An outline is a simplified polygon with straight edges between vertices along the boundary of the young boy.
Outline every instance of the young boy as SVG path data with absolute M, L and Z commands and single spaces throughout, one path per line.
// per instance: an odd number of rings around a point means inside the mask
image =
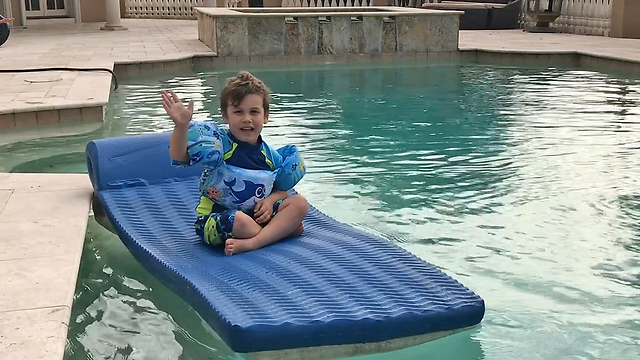
M 260 136 L 263 126 L 268 122 L 269 106 L 269 90 L 262 81 L 245 71 L 229 79 L 220 96 L 220 108 L 224 122 L 229 126 L 229 130 L 220 128 L 213 122 L 192 122 L 193 100 L 185 108 L 180 99 L 172 92 L 162 92 L 163 107 L 174 122 L 174 128 L 170 141 L 170 154 L 175 165 L 186 166 L 198 163 L 205 167 L 200 182 L 201 198 L 197 208 L 198 216 L 195 224 L 196 232 L 207 244 L 223 247 L 227 256 L 260 248 L 286 237 L 301 235 L 304 229 L 301 222 L 308 212 L 307 200 L 300 195 L 289 195 L 289 191 L 304 175 L 305 167 L 295 147 L 291 145 L 275 150 L 265 143 Z

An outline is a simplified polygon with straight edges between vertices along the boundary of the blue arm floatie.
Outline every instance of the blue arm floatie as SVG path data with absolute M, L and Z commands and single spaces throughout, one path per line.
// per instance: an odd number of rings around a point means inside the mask
M 306 166 L 295 145 L 288 145 L 276 150 L 283 158 L 283 164 L 279 169 L 274 184 L 274 190 L 278 190 L 287 191 L 292 189 L 300 180 L 306 172 Z
M 217 167 L 222 163 L 224 150 L 222 138 L 226 137 L 226 134 L 217 127 L 215 123 L 209 122 L 190 122 L 187 134 L 187 149 L 190 159 L 190 165 L 199 164 L 203 166 L 213 168 Z

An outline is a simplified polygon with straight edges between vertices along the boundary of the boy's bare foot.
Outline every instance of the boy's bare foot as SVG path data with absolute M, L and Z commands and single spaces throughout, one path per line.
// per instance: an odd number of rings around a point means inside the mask
M 225 243 L 225 249 L 224 251 L 226 256 L 230 256 L 236 254 L 253 250 L 253 241 L 250 239 L 246 239 L 228 238 Z
M 288 237 L 293 237 L 302 235 L 304 231 L 304 227 L 302 223 L 295 229 L 294 229 Z
M 254 245 L 252 239 L 248 239 L 228 238 L 225 243 L 225 255 L 229 256 L 240 253 L 250 251 L 254 249 Z M 292 231 L 288 237 L 293 237 L 302 235 L 304 231 L 304 227 L 302 222 L 296 229 Z

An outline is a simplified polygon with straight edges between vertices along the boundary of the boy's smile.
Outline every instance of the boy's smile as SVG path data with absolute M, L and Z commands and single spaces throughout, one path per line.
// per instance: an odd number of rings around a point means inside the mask
M 256 145 L 264 124 L 268 123 L 268 114 L 264 112 L 263 104 L 263 100 L 261 96 L 256 94 L 249 94 L 236 106 L 230 104 L 227 108 L 224 120 L 229 126 L 230 131 L 237 140 Z

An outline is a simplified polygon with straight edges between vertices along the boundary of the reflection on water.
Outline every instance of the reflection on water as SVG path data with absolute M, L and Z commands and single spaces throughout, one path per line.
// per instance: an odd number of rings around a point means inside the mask
M 589 71 L 539 68 L 524 69 L 475 65 L 406 66 L 353 69 L 328 65 L 320 70 L 253 69 L 273 90 L 272 109 L 263 135 L 273 146 L 296 143 L 303 152 L 309 172 L 298 188 L 322 212 L 395 242 L 454 276 L 485 299 L 488 311 L 480 328 L 410 349 L 366 357 L 370 359 L 639 359 L 640 307 L 640 240 L 638 229 L 640 210 L 637 170 L 640 166 L 640 86 L 638 81 Z M 236 358 L 188 305 L 139 266 L 120 242 L 91 220 L 70 328 L 66 359 L 201 359 Z M 162 112 L 158 96 L 161 89 L 174 88 L 177 93 L 196 102 L 197 119 L 211 113 L 219 119 L 217 96 L 229 72 L 202 71 L 158 78 L 142 77 L 127 79 L 112 97 L 104 127 L 83 135 L 61 136 L 0 145 L 0 169 L 19 171 L 84 171 L 83 148 L 91 138 L 171 130 L 172 123 Z

